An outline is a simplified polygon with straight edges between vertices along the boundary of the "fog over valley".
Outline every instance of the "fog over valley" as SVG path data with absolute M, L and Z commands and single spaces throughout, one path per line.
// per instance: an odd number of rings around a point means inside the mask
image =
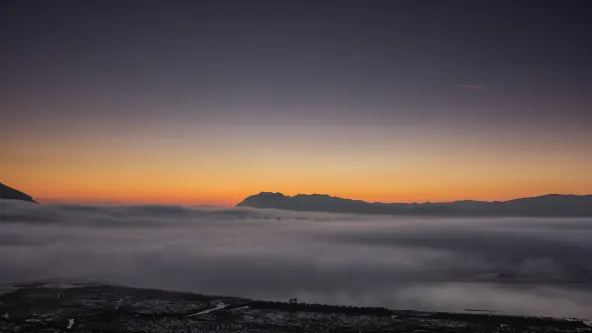
M 39 205 L 15 200 L 0 200 L 0 282 L 4 283 L 54 278 L 102 282 L 137 287 L 146 287 L 272 300 L 286 300 L 295 297 L 304 302 L 381 306 L 399 309 L 462 311 L 466 309 L 481 309 L 516 314 L 592 318 L 592 218 L 530 218 L 409 217 L 374 215 L 317 213 L 245 208 L 205 208 L 174 206 Z

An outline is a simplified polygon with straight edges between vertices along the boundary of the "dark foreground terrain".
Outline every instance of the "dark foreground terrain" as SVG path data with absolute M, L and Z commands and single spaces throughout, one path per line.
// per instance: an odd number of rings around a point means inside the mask
M 246 299 L 200 295 L 185 293 L 101 285 L 63 284 L 52 282 L 40 282 L 0 286 L 0 332 L 313 332 L 592 332 L 588 322 L 572 319 L 559 319 L 494 315 L 486 313 L 477 314 L 459 313 L 434 313 L 410 311 L 398 311 L 381 308 L 364 308 L 293 303 L 254 301 Z

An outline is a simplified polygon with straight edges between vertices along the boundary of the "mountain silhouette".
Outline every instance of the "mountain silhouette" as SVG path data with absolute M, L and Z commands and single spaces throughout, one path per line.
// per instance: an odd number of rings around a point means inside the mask
M 347 199 L 321 194 L 300 194 L 293 196 L 287 196 L 281 193 L 267 192 L 263 192 L 248 197 L 236 205 L 240 207 L 267 208 L 300 211 L 376 214 L 451 216 L 522 216 L 577 217 L 592 216 L 592 195 L 568 195 L 552 194 L 535 197 L 523 198 L 505 201 L 496 201 L 492 202 L 468 200 L 449 202 L 429 203 L 393 203 L 367 202 L 360 200 Z
M 6 199 L 19 200 L 37 203 L 32 197 L 20 191 L 10 187 L 1 183 L 0 184 L 0 199 Z

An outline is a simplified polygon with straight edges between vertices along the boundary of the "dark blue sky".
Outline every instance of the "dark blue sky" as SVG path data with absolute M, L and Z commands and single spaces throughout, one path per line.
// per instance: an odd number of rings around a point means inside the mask
M 349 122 L 361 118 L 379 123 L 435 116 L 444 120 L 462 117 L 535 121 L 580 121 L 590 119 L 592 76 L 592 30 L 587 1 L 413 1 L 145 1 L 141 3 L 116 1 L 4 1 L 1 17 L 3 47 L 2 58 L 3 112 L 23 112 L 33 117 L 55 113 L 76 117 L 100 117 L 143 117 L 183 117 L 221 121 L 295 121 L 307 119 Z M 469 91 L 455 86 L 460 84 L 486 86 L 488 91 Z

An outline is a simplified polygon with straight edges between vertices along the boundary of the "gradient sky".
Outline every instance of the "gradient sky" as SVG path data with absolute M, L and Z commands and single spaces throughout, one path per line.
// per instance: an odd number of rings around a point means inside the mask
M 319 193 L 376 201 L 445 201 L 468 198 L 494 200 L 551 193 L 592 193 L 592 30 L 589 1 L 255 1 L 13 1 L 0 4 L 0 181 L 27 192 L 41 201 L 96 202 L 149 202 L 195 204 L 234 204 L 245 196 L 262 191 L 280 191 L 286 194 Z

